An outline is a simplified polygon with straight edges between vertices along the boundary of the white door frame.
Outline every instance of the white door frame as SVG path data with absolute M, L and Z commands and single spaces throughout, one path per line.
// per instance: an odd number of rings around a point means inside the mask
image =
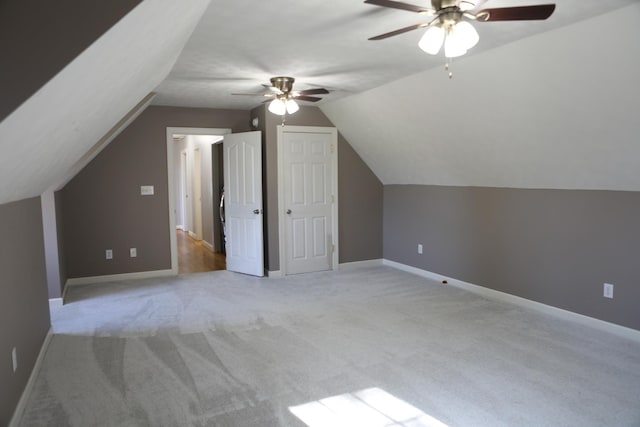
M 334 196 L 334 202 L 332 205 L 332 239 L 333 251 L 331 259 L 331 270 L 337 270 L 339 263 L 338 208 L 338 182 L 337 129 L 333 127 L 288 126 L 277 126 L 277 149 L 278 171 L 278 211 L 279 233 L 279 241 L 280 275 L 287 275 L 286 255 L 285 251 L 286 247 L 285 228 L 285 213 L 283 209 L 285 199 L 284 188 L 284 152 L 283 148 L 285 132 L 300 133 L 319 133 L 332 135 L 332 143 L 335 148 L 332 152 L 331 160 L 332 162 L 332 193 Z
M 203 228 L 202 213 L 203 209 L 202 204 L 202 154 L 200 148 L 196 147 L 193 151 L 192 182 L 193 182 L 192 186 L 193 200 L 192 198 L 194 217 L 193 232 L 197 240 L 203 240 Z
M 181 230 L 188 232 L 189 227 L 188 216 L 188 183 L 187 179 L 188 175 L 188 155 L 187 150 L 182 150 L 180 153 L 181 156 L 180 160 L 181 188 L 181 193 L 180 206 L 182 217 L 182 223 L 176 225 L 181 225 Z
M 200 128 L 178 127 L 166 127 L 167 154 L 168 195 L 169 217 L 169 229 L 171 252 L 171 270 L 172 274 L 178 274 L 178 257 L 176 231 L 175 181 L 174 170 L 173 139 L 173 134 L 194 135 L 223 135 L 232 133 L 232 130 L 228 128 Z

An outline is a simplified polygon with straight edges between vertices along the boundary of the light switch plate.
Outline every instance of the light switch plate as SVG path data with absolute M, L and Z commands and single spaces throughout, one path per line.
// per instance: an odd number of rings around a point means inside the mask
M 140 187 L 140 194 L 143 195 L 154 195 L 154 186 L 150 185 L 144 185 Z

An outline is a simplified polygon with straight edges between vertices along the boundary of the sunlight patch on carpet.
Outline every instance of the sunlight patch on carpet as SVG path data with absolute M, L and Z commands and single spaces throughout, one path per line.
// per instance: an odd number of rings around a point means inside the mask
M 310 427 L 352 427 L 356 426 L 379 427 L 448 427 L 447 425 L 406 402 L 379 388 L 375 387 L 359 391 L 330 397 L 296 406 L 289 407 L 289 411 Z

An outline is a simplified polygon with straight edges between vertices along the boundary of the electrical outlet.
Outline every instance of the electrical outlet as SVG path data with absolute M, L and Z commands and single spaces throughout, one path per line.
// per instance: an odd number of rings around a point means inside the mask
M 604 283 L 603 288 L 603 295 L 606 299 L 607 298 L 613 299 L 614 288 L 614 284 Z
M 423 254 L 423 246 L 422 244 L 418 244 L 418 249 L 417 247 L 418 253 L 419 254 Z
M 137 249 L 135 248 L 130 248 L 130 257 L 137 257 Z
M 17 349 L 14 347 L 12 350 L 12 358 L 13 372 L 15 373 L 17 369 L 18 364 L 17 361 Z
M 106 259 L 109 260 L 113 259 L 113 253 L 112 249 L 106 249 L 105 254 Z

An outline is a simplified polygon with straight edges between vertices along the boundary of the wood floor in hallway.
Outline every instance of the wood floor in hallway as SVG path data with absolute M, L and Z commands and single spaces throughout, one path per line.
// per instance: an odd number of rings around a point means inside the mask
M 197 241 L 190 237 L 187 231 L 177 230 L 178 254 L 178 273 L 181 274 L 222 270 L 226 270 L 226 259 L 225 254 L 215 253 L 205 246 L 202 241 Z

